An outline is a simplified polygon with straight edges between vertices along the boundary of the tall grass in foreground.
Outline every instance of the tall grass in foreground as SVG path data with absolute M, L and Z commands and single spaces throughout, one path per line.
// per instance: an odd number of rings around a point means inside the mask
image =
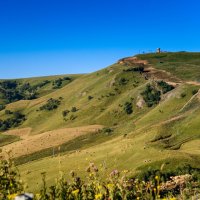
M 42 173 L 42 187 L 40 188 L 40 192 L 34 195 L 35 200 L 104 200 L 132 200 L 137 199 L 150 200 L 171 199 L 169 200 L 188 199 L 192 199 L 196 192 L 193 187 L 189 187 L 186 182 L 183 181 L 182 184 L 178 185 L 170 191 L 166 189 L 168 183 L 162 183 L 159 176 L 155 176 L 152 180 L 146 181 L 147 182 L 133 178 L 130 178 L 129 173 L 127 170 L 120 172 L 117 170 L 113 170 L 108 176 L 106 180 L 102 179 L 99 172 L 103 170 L 103 166 L 97 167 L 94 163 L 90 163 L 86 170 L 88 173 L 87 179 L 83 180 L 73 171 L 70 172 L 71 177 L 70 180 L 66 180 L 60 172 L 60 177 L 56 180 L 55 184 L 47 188 L 46 183 L 46 173 Z M 0 200 L 9 200 L 14 199 L 17 195 L 22 193 L 26 190 L 20 178 L 19 174 L 11 159 L 7 160 L 1 161 L 0 166 Z M 188 179 L 192 184 L 192 176 L 188 175 Z

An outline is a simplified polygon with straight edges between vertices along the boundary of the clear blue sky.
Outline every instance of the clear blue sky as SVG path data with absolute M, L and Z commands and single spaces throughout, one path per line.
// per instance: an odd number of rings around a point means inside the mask
M 81 73 L 91 72 L 111 64 L 121 57 L 132 55 L 141 51 L 152 51 L 159 47 L 165 50 L 172 51 L 186 50 L 187 51 L 200 51 L 200 0 L 0 0 L 0 78 L 8 78 L 38 76 L 54 74 Z

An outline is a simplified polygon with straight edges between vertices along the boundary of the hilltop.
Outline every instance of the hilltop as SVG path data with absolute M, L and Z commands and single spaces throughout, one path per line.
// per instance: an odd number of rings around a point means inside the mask
M 142 54 L 124 58 L 106 68 L 90 74 L 58 76 L 0 81 L 0 102 L 1 106 L 0 117 L 0 146 L 2 150 L 1 157 L 5 156 L 5 151 L 12 150 L 11 154 L 14 158 L 22 174 L 23 179 L 28 179 L 31 189 L 37 190 L 36 186 L 40 179 L 40 173 L 46 171 L 49 175 L 48 182 L 50 183 L 57 175 L 60 170 L 67 171 L 76 168 L 83 177 L 85 169 L 89 161 L 99 164 L 104 164 L 108 170 L 114 168 L 131 170 L 132 174 L 143 173 L 152 173 L 162 166 L 165 173 L 176 173 L 183 174 L 192 172 L 196 173 L 200 171 L 200 122 L 200 53 L 179 52 L 175 53 Z

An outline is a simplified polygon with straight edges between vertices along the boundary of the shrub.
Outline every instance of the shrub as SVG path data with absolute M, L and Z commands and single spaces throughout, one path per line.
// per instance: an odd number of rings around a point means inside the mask
M 72 107 L 71 110 L 71 112 L 77 112 L 79 110 L 75 107 Z
M 57 109 L 61 102 L 60 100 L 51 98 L 47 101 L 47 103 L 40 107 L 40 110 L 46 110 L 50 111 L 56 109 Z
M 34 90 L 38 90 L 36 89 L 41 88 L 50 83 L 52 81 L 46 80 L 43 81 L 35 85 L 31 86 L 30 90 L 31 89 Z
M 63 80 L 60 78 L 58 79 L 56 79 L 53 83 L 53 89 L 56 89 L 61 87 L 62 83 Z
M 17 85 L 18 85 L 16 81 L 10 80 L 5 80 L 7 81 L 2 81 L 0 82 L 0 86 L 5 89 L 16 89 Z
M 119 85 L 126 85 L 128 82 L 129 81 L 125 78 L 120 78 L 119 81 Z
M 110 135 L 113 131 L 114 130 L 108 127 L 106 127 L 102 129 L 98 132 L 103 133 L 107 135 Z
M 181 98 L 182 98 L 186 97 L 186 93 L 181 93 Z
M 10 110 L 5 110 L 5 113 L 6 115 L 13 114 Z
M 71 78 L 69 77 L 65 77 L 63 78 L 59 78 L 53 81 L 53 89 L 57 89 L 62 87 L 63 83 L 63 81 L 71 81 Z
M 31 86 L 30 83 L 25 83 L 21 85 L 19 82 L 15 81 L 4 81 L 0 82 L 0 85 L 2 89 L 1 94 L 2 92 L 3 99 L 5 99 L 7 103 L 9 103 L 20 100 L 24 99 L 29 100 L 37 98 L 37 90 L 50 82 L 51 81 L 45 80 L 35 85 Z
M 71 81 L 71 78 L 69 77 L 64 77 L 63 80 L 66 80 Z
M 1 104 L 0 105 L 0 111 L 5 109 L 5 106 Z
M 64 117 L 66 117 L 70 111 L 69 110 L 66 110 L 62 111 L 63 118 Z
M 126 102 L 124 105 L 124 111 L 129 115 L 133 113 L 132 103 L 130 102 Z
M 153 105 L 158 104 L 161 98 L 161 92 L 159 91 L 149 84 L 148 84 L 145 89 L 141 94 L 148 107 L 152 107 Z
M 4 131 L 10 129 L 10 128 L 19 126 L 25 119 L 25 115 L 24 115 L 21 113 L 17 111 L 18 112 L 14 112 L 13 115 L 14 116 L 5 120 L 0 120 L 0 131 Z
M 142 72 L 140 73 L 144 72 L 144 67 L 142 66 L 137 66 L 139 67 L 134 67 L 122 70 L 125 72 Z
M 78 117 L 72 114 L 69 119 L 72 121 L 76 119 Z
M 163 94 L 164 94 L 174 89 L 174 86 L 170 85 L 167 83 L 163 81 L 159 81 L 157 82 L 158 86 L 160 86 L 163 92 Z
M 90 96 L 88 96 L 88 100 L 91 100 L 95 97 Z
M 198 93 L 198 89 L 194 89 L 192 92 L 193 96 L 194 95 Z

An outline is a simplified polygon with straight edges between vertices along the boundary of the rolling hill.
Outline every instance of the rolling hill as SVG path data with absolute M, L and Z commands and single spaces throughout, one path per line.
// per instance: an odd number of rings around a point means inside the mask
M 48 175 L 48 183 L 52 182 L 58 175 L 60 171 L 68 172 L 72 169 L 76 170 L 81 176 L 85 176 L 85 167 L 91 162 L 104 165 L 107 172 L 113 168 L 130 170 L 132 174 L 142 173 L 159 169 L 162 165 L 165 172 L 185 174 L 187 168 L 199 173 L 200 167 L 200 67 L 200 53 L 177 52 L 175 53 L 143 54 L 121 59 L 116 63 L 99 71 L 88 74 L 58 76 L 0 81 L 0 95 L 1 99 L 0 124 L 1 131 L 0 138 L 1 157 L 5 157 L 8 150 L 18 166 L 24 180 L 28 182 L 31 190 L 37 190 L 41 178 L 41 174 L 44 170 Z M 21 116 L 21 121 L 17 120 L 16 116 Z M 19 92 L 13 95 L 13 90 Z

